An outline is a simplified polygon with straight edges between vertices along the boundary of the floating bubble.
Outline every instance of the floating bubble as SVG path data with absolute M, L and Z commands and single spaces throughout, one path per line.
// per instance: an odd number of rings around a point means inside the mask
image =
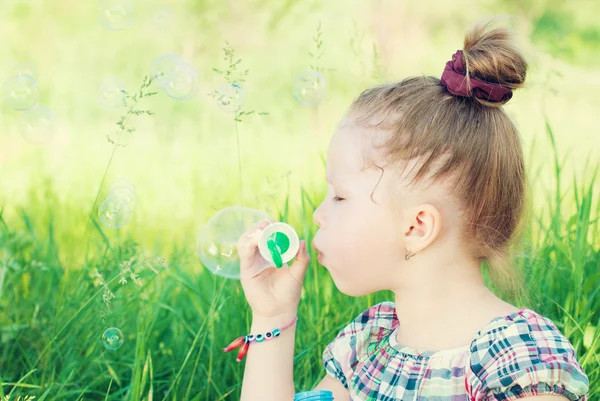
M 118 229 L 128 223 L 132 215 L 136 205 L 135 189 L 131 181 L 125 178 L 119 178 L 111 183 L 108 195 L 104 202 L 100 205 L 98 214 L 102 224 L 107 227 L 113 229 Z
M 205 267 L 215 274 L 227 278 L 237 279 L 255 276 L 265 269 L 275 266 L 280 268 L 295 256 L 299 248 L 299 239 L 293 228 L 287 224 L 273 221 L 267 214 L 261 211 L 238 206 L 232 206 L 221 210 L 212 217 L 202 229 L 197 239 L 197 255 Z M 262 221 L 267 221 L 271 224 L 263 229 L 258 240 L 258 249 L 254 257 L 254 263 L 251 271 L 240 273 L 240 257 L 238 253 L 238 244 L 240 237 L 246 233 L 255 225 Z
M 157 26 L 162 27 L 170 23 L 172 19 L 173 13 L 173 8 L 168 4 L 154 4 L 151 9 L 151 18 L 153 23 Z
M 124 336 L 121 330 L 117 328 L 113 327 L 105 330 L 102 336 L 102 342 L 105 348 L 112 351 L 116 350 L 122 346 L 124 342 Z
M 3 94 L 4 102 L 9 106 L 17 110 L 26 110 L 34 106 L 38 100 L 38 91 L 36 81 L 32 77 L 25 75 L 16 75 L 9 78 L 5 83 L 3 89 Z
M 129 222 L 131 216 L 131 212 L 127 205 L 120 203 L 110 196 L 105 199 L 105 201 L 100 205 L 98 214 L 101 222 L 105 227 L 113 229 L 119 229 Z
M 48 108 L 41 106 L 35 106 L 22 113 L 20 120 L 20 129 L 24 138 L 33 143 L 41 144 L 50 142 L 54 134 L 55 128 L 55 117 L 53 112 Z
M 133 5 L 131 0 L 99 0 L 99 7 L 100 13 L 99 15 L 100 21 L 104 27 L 110 30 L 122 30 L 130 26 L 133 20 Z
M 13 75 L 22 75 L 27 76 L 31 78 L 35 81 L 37 81 L 37 75 L 38 73 L 37 68 L 33 63 L 27 62 L 21 62 L 17 64 L 16 64 L 14 68 L 13 69 Z
M 158 58 L 152 63 L 151 70 L 151 75 L 154 79 L 155 84 L 172 98 L 179 100 L 188 100 L 196 94 L 198 86 L 198 74 L 195 68 L 180 57 L 173 54 L 167 54 Z
M 169 81 L 174 73 L 179 69 L 181 65 L 186 63 L 179 56 L 172 54 L 166 54 L 154 60 L 151 67 L 151 76 L 153 77 L 154 81 L 153 81 L 159 88 L 163 89 L 164 87 Z
M 198 73 L 190 64 L 181 64 L 170 77 L 164 87 L 165 93 L 172 98 L 178 100 L 187 100 L 191 98 L 196 94 L 198 85 Z
M 111 186 L 110 192 L 98 209 L 98 217 L 103 226 L 116 230 L 120 228 L 129 222 L 135 208 L 135 192 L 132 186 L 122 185 L 118 185 L 116 186 Z
M 326 91 L 326 81 L 322 74 L 313 70 L 308 70 L 299 75 L 294 82 L 293 91 L 293 95 L 297 102 L 303 106 L 317 106 L 324 98 Z
M 119 186 L 115 187 L 111 187 L 109 197 L 112 197 L 114 201 L 118 202 L 118 203 L 127 207 L 131 213 L 132 213 L 135 208 L 136 203 L 136 199 L 135 192 L 133 188 L 128 186 Z
M 98 84 L 98 101 L 103 107 L 112 108 L 124 106 L 126 85 L 123 81 L 113 76 L 107 76 Z
M 224 111 L 229 113 L 233 113 L 239 111 L 243 107 L 245 95 L 245 90 L 239 84 L 235 83 L 225 83 L 221 85 L 217 93 L 217 100 L 219 108 Z

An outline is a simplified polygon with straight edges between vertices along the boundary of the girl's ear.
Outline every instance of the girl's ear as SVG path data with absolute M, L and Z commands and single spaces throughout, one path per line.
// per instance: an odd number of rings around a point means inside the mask
M 441 229 L 441 215 L 438 209 L 434 206 L 430 204 L 421 204 L 406 211 L 407 218 L 405 225 L 404 237 L 405 247 L 412 252 L 417 253 L 428 247 L 437 237 Z

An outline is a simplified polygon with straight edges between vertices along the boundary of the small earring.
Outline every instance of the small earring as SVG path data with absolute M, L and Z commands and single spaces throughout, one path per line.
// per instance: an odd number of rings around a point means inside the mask
M 415 256 L 415 253 L 414 253 L 409 250 L 408 251 L 405 255 L 405 260 L 409 260 L 411 257 Z

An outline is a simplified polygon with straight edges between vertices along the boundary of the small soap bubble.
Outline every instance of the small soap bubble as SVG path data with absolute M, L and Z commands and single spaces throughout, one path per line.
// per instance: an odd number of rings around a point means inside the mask
M 151 10 L 151 17 L 152 21 L 157 27 L 161 27 L 165 26 L 171 22 L 173 14 L 173 8 L 168 4 L 162 4 L 158 3 L 152 5 Z
M 98 215 L 101 222 L 105 227 L 112 229 L 119 229 L 129 222 L 132 212 L 128 203 L 121 202 L 110 194 L 102 203 L 99 208 Z
M 326 90 L 326 81 L 322 74 L 317 71 L 312 70 L 308 70 L 299 75 L 294 81 L 293 92 L 294 97 L 301 106 L 316 106 L 321 103 L 321 102 L 325 96 Z
M 151 67 L 151 75 L 155 84 L 162 89 L 169 81 L 170 77 L 179 69 L 181 65 L 185 63 L 178 55 L 170 54 L 165 55 L 161 56 L 154 60 Z
M 98 213 L 99 218 L 102 224 L 108 228 L 115 229 L 119 229 L 129 222 L 136 206 L 136 199 L 134 187 L 130 180 L 123 178 L 119 178 L 111 183 L 108 196 L 100 206 Z
M 188 100 L 196 94 L 198 86 L 198 74 L 195 68 L 177 55 L 171 54 L 166 54 L 154 60 L 151 67 L 151 75 L 154 79 L 154 83 L 170 97 L 179 100 Z
M 110 30 L 122 30 L 130 26 L 133 20 L 133 5 L 131 0 L 99 0 L 99 15 L 100 21 L 104 27 Z
M 35 81 L 37 81 L 37 77 L 38 73 L 37 68 L 33 63 L 27 62 L 21 62 L 17 64 L 16 64 L 14 68 L 13 69 L 13 75 L 22 75 L 27 76 L 31 78 Z
M 3 89 L 3 95 L 4 101 L 8 106 L 17 110 L 26 110 L 34 106 L 38 100 L 38 88 L 35 79 L 27 75 L 14 75 L 5 82 Z
M 125 101 L 125 93 L 126 87 L 125 82 L 113 76 L 107 76 L 98 84 L 98 102 L 104 107 L 109 108 L 113 108 L 125 106 L 124 99 Z
M 113 327 L 105 330 L 102 336 L 102 342 L 105 348 L 112 351 L 119 349 L 123 345 L 124 341 L 124 336 L 121 330 L 117 328 Z
M 196 94 L 198 86 L 198 74 L 195 68 L 188 64 L 179 64 L 175 72 L 171 74 L 163 89 L 168 96 L 177 100 L 187 100 L 191 98 Z
M 239 84 L 235 83 L 226 83 L 221 85 L 217 93 L 217 102 L 220 109 L 226 112 L 230 113 L 234 113 L 238 111 L 243 107 L 245 95 L 245 90 Z
M 54 134 L 55 128 L 55 117 L 53 112 L 48 108 L 41 106 L 35 106 L 22 113 L 20 120 L 20 129 L 24 138 L 33 143 L 43 144 L 50 142 Z

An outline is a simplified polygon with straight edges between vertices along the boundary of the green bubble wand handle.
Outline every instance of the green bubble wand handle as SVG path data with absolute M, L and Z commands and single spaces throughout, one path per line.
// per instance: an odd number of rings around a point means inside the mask
M 285 264 L 295 257 L 299 249 L 299 237 L 293 228 L 287 224 L 282 222 L 277 222 L 271 224 L 264 229 L 258 242 L 259 250 L 263 258 L 273 263 L 276 268 L 280 268 Z

